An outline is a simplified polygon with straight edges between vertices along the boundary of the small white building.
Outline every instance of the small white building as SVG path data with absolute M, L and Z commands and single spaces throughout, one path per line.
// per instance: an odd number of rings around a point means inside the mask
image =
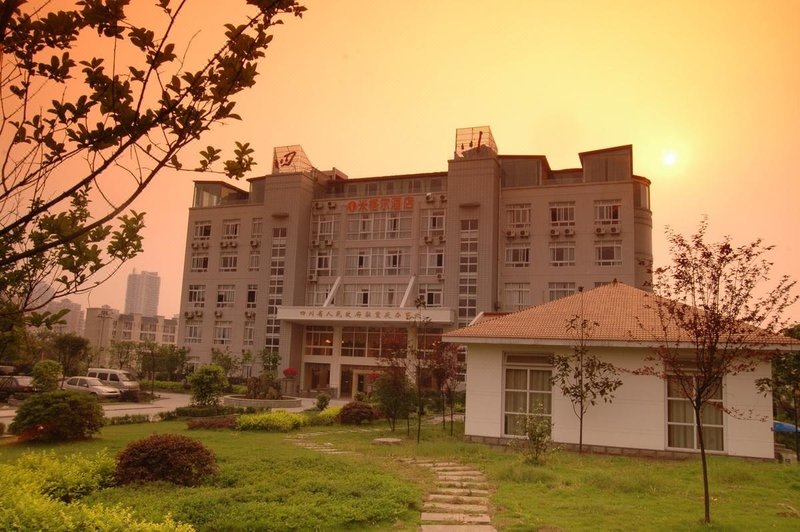
M 632 372 L 654 362 L 645 360 L 660 343 L 650 332 L 659 321 L 653 306 L 656 295 L 617 282 L 510 314 L 479 317 L 469 326 L 444 334 L 442 340 L 467 345 L 467 368 L 465 438 L 469 441 L 500 444 L 514 437 L 516 422 L 538 402 L 552 419 L 552 437 L 555 442 L 578 446 L 579 422 L 571 403 L 551 381 L 553 355 L 571 355 L 577 342 L 575 334 L 567 329 L 568 320 L 577 315 L 597 324 L 586 343 L 590 353 L 618 367 L 624 384 L 615 391 L 613 402 L 591 406 L 584 418 L 583 444 L 592 451 L 665 457 L 699 450 L 691 405 L 658 376 L 637 375 Z M 710 452 L 745 457 L 774 458 L 771 398 L 758 392 L 755 385 L 757 379 L 771 376 L 771 365 L 764 357 L 754 372 L 725 377 L 718 399 L 725 408 L 709 408 L 704 424 L 706 447 Z M 769 350 L 797 343 L 789 337 L 771 336 Z M 747 414 L 730 416 L 728 410 Z

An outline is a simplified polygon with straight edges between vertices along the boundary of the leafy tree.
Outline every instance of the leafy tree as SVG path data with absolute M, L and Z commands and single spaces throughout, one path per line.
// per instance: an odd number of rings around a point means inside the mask
M 553 370 L 551 382 L 558 386 L 564 396 L 570 400 L 575 414 L 579 421 L 579 454 L 583 449 L 583 434 L 584 418 L 590 406 L 594 406 L 599 399 L 610 403 L 613 399 L 613 394 L 623 383 L 619 376 L 619 372 L 613 364 L 602 361 L 588 351 L 586 343 L 594 327 L 598 326 L 598 322 L 592 322 L 579 315 L 574 315 L 568 320 L 567 329 L 576 336 L 576 342 L 570 355 L 554 355 L 553 360 Z
M 91 353 L 89 340 L 85 338 L 72 333 L 65 333 L 63 334 L 55 334 L 52 340 L 52 350 L 51 354 L 63 367 L 65 376 L 81 374 L 87 368 Z
M 158 0 L 151 8 L 128 12 L 130 0 L 81 0 L 69 9 L 58 10 L 59 3 L 27 3 L 23 0 L 9 0 L 0 5 L 0 30 L 3 52 L 0 56 L 0 182 L 0 313 L 20 314 L 43 307 L 53 298 L 90 289 L 111 276 L 121 264 L 141 252 L 144 214 L 127 209 L 164 168 L 183 169 L 178 155 L 218 123 L 240 118 L 234 112 L 236 95 L 255 84 L 258 60 L 263 57 L 272 37 L 268 31 L 286 15 L 302 16 L 305 9 L 293 0 L 247 0 L 250 12 L 241 20 L 227 23 L 211 55 L 199 61 L 187 61 L 188 46 L 175 41 L 176 29 L 184 18 L 187 1 Z M 209 146 L 199 151 L 193 170 L 217 172 L 230 178 L 242 178 L 255 164 L 249 144 L 238 142 L 226 161 L 220 148 Z
M 445 409 L 448 405 L 450 409 L 450 432 L 452 436 L 454 429 L 454 414 L 457 389 L 460 383 L 459 376 L 464 372 L 464 366 L 459 353 L 460 347 L 455 344 L 448 344 L 438 341 L 434 346 L 430 363 L 430 370 L 439 390 L 442 401 L 442 428 L 445 429 Z
M 413 387 L 407 376 L 405 367 L 400 364 L 391 365 L 388 361 L 387 365 L 373 384 L 373 396 L 380 406 L 382 412 L 387 418 L 391 431 L 395 430 L 397 419 L 408 419 L 414 407 L 414 392 Z
M 128 340 L 122 341 L 112 340 L 110 347 L 110 353 L 111 357 L 110 366 L 120 369 L 131 369 L 138 368 L 140 365 L 138 357 L 140 352 L 138 342 Z
M 281 357 L 277 351 L 273 351 L 266 347 L 259 352 L 258 356 L 262 366 L 262 371 L 271 375 L 273 379 L 277 377 L 278 368 L 280 367 Z
M 655 326 L 640 325 L 659 343 L 650 360 L 653 364 L 640 369 L 637 373 L 657 376 L 668 381 L 670 388 L 688 401 L 694 413 L 695 428 L 701 456 L 704 493 L 704 521 L 710 523 L 710 503 L 705 440 L 703 426 L 704 412 L 717 406 L 714 397 L 719 397 L 725 377 L 754 371 L 763 360 L 757 353 L 774 345 L 776 336 L 770 333 L 781 328 L 783 311 L 798 298 L 791 294 L 795 283 L 784 275 L 772 289 L 765 289 L 759 284 L 770 279 L 771 264 L 765 256 L 773 247 L 764 245 L 761 239 L 742 245 L 734 245 L 728 235 L 718 242 L 707 242 L 708 223 L 704 218 L 695 234 L 685 237 L 669 229 L 667 233 L 671 254 L 671 265 L 653 269 L 653 287 L 656 294 L 652 307 L 660 320 Z
M 759 379 L 756 383 L 760 391 L 772 394 L 777 416 L 784 419 L 792 419 L 796 429 L 794 433 L 794 448 L 796 453 L 797 461 L 800 462 L 800 351 L 781 354 L 772 359 L 772 378 Z M 800 324 L 796 324 L 785 331 L 788 336 L 800 340 Z
M 58 389 L 63 373 L 61 364 L 53 360 L 43 360 L 36 363 L 33 367 L 33 383 L 37 390 L 44 392 L 54 391 Z
M 242 358 L 239 356 L 230 352 L 230 350 L 226 347 L 224 351 L 216 348 L 212 348 L 211 355 L 211 362 L 216 365 L 222 368 L 225 373 L 226 377 L 230 378 L 232 376 L 240 370 L 242 366 Z
M 191 386 L 193 404 L 204 406 L 215 406 L 219 403 L 219 399 L 228 385 L 224 370 L 218 365 L 204 365 L 199 368 L 189 376 L 189 382 Z

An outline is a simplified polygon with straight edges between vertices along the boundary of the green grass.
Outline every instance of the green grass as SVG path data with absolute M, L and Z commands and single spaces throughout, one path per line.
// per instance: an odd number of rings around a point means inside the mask
M 800 530 L 800 467 L 720 457 L 710 459 L 713 525 L 702 527 L 702 489 L 699 460 L 661 461 L 557 452 L 542 466 L 526 465 L 513 453 L 461 441 L 463 425 L 452 438 L 437 425 L 425 425 L 420 445 L 400 427 L 394 432 L 339 432 L 350 427 L 307 427 L 297 432 L 326 432 L 313 440 L 333 443 L 337 449 L 357 451 L 357 455 L 326 455 L 294 446 L 285 440 L 286 435 L 256 432 L 188 430 L 183 422 L 166 423 L 105 427 L 98 439 L 49 447 L 0 443 L 0 462 L 10 462 L 31 448 L 52 448 L 60 454 L 95 452 L 106 447 L 113 455 L 130 441 L 157 432 L 180 432 L 202 440 L 218 454 L 221 472 L 209 484 L 195 488 L 178 488 L 164 484 L 106 489 L 90 497 L 89 502 L 120 503 L 133 507 L 138 518 L 156 521 L 170 513 L 177 520 L 194 524 L 199 530 L 290 530 L 295 529 L 356 530 L 416 529 L 423 495 L 432 486 L 433 474 L 427 469 L 399 463 L 401 457 L 435 458 L 470 464 L 485 472 L 494 488 L 491 499 L 494 526 L 501 530 Z M 372 439 L 391 434 L 404 440 L 399 446 L 375 446 Z M 385 423 L 374 423 L 371 428 L 386 427 Z

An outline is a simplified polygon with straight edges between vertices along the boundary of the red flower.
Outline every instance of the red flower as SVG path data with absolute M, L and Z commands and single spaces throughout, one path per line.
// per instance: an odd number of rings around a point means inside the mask
M 284 368 L 283 373 L 285 377 L 293 377 L 297 375 L 298 374 L 298 370 L 297 369 L 292 367 L 289 367 L 285 369 Z

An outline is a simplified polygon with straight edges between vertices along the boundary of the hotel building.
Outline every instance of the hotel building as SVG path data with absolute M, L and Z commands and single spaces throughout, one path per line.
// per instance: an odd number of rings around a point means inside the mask
M 650 279 L 644 263 L 652 258 L 649 180 L 633 173 L 631 145 L 580 153 L 581 168 L 553 170 L 543 155 L 499 155 L 489 127 L 457 129 L 454 155 L 443 172 L 350 179 L 338 169 L 320 171 L 312 166 L 300 146 L 275 148 L 272 174 L 250 179 L 248 191 L 221 181 L 195 181 L 194 201 L 189 213 L 178 344 L 188 348 L 195 363 L 209 363 L 212 349 L 257 353 L 265 348 L 281 353 L 281 366 L 300 369 L 299 387 L 308 394 L 323 389 L 345 397 L 364 389 L 367 374 L 376 368 L 383 341 L 403 333 L 425 350 L 443 332 L 469 324 L 480 312 L 514 311 L 616 280 L 640 288 Z M 421 318 L 425 327 L 413 327 Z

